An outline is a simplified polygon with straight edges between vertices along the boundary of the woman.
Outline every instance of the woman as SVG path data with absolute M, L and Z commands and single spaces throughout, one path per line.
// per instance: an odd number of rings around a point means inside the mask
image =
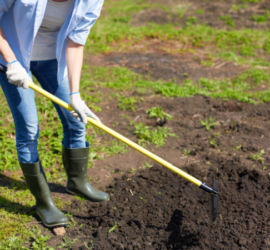
M 13 116 L 16 130 L 16 143 L 18 159 L 29 188 L 36 200 L 36 210 L 46 227 L 64 226 L 68 224 L 68 218 L 54 205 L 37 150 L 37 141 L 39 133 L 38 120 L 33 91 L 28 88 L 28 82 L 33 74 L 44 89 L 66 102 L 70 103 L 76 111 L 70 112 L 55 104 L 54 105 L 62 122 L 64 136 L 62 147 L 63 164 L 68 178 L 67 191 L 84 197 L 93 202 L 101 202 L 109 199 L 108 194 L 96 190 L 89 184 L 87 176 L 87 167 L 89 151 L 89 143 L 85 141 L 85 125 L 87 121 L 87 114 L 100 121 L 84 103 L 81 99 L 79 91 L 79 86 L 83 55 L 83 48 L 91 28 L 99 16 L 104 0 L 0 0 L 0 63 L 7 65 L 7 76 L 0 74 L 0 83 L 6 97 Z

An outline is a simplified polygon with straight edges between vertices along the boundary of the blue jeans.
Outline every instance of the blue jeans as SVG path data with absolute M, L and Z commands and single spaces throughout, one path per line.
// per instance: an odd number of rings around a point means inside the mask
M 13 116 L 16 130 L 16 145 L 19 162 L 24 163 L 36 163 L 38 160 L 37 142 L 39 135 L 39 129 L 37 112 L 34 95 L 34 91 L 30 88 L 26 89 L 21 88 L 9 83 L 5 75 L 0 73 L 0 83 L 7 100 Z M 69 86 L 69 82 L 67 77 L 59 84 L 57 80 L 57 60 L 50 60 L 46 61 L 31 61 L 29 76 L 33 74 L 41 85 L 43 89 L 47 91 L 68 103 L 69 103 L 69 95 L 70 91 Z M 62 123 L 64 135 L 63 144 L 66 148 L 82 148 L 86 146 L 85 137 L 85 126 L 83 123 L 78 121 L 70 115 L 70 112 L 56 104 L 53 105 L 57 111 Z

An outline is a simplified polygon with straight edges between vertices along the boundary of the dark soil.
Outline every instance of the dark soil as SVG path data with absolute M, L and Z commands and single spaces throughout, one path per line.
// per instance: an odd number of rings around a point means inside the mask
M 186 78 L 196 81 L 201 78 L 217 78 L 215 79 L 229 78 L 233 77 L 241 73 L 242 69 L 233 62 L 225 62 L 215 58 L 212 67 L 205 67 L 200 63 L 208 59 L 203 55 L 194 55 L 189 53 L 176 55 L 155 52 L 151 53 L 141 53 L 137 52 L 125 53 L 121 53 L 115 52 L 103 55 L 96 56 L 92 55 L 88 57 L 87 62 L 92 65 L 115 66 L 119 66 L 126 67 L 135 72 L 151 78 L 153 80 L 157 80 L 162 79 L 168 81 L 174 80 L 181 84 Z
M 146 101 L 138 107 L 137 112 L 117 112 L 117 102 L 111 101 L 109 105 L 111 109 L 101 113 L 100 117 L 112 124 L 120 122 L 114 129 L 123 134 L 127 132 L 127 137 L 137 141 L 131 130 L 127 130 L 129 122 L 120 118 L 122 114 L 126 114 L 140 122 L 144 122 L 149 125 L 158 126 L 157 120 L 147 118 L 145 111 L 149 107 L 162 106 L 164 110 L 175 117 L 164 125 L 171 128 L 178 138 L 169 138 L 164 148 L 160 147 L 148 146 L 150 150 L 211 186 L 213 179 L 217 179 L 220 193 L 219 201 L 220 213 L 215 223 L 211 225 L 210 218 L 210 206 L 209 195 L 197 187 L 161 166 L 156 164 L 150 169 L 140 169 L 145 161 L 153 162 L 133 150 L 126 154 L 111 157 L 96 161 L 95 167 L 89 170 L 89 175 L 98 176 L 102 186 L 112 195 L 110 201 L 104 204 L 94 204 L 87 201 L 73 200 L 71 206 L 66 206 L 63 210 L 72 214 L 75 221 L 72 226 L 68 228 L 66 236 L 70 241 L 78 239 L 70 249 L 87 249 L 84 244 L 95 249 L 212 249 L 270 249 L 269 195 L 270 185 L 268 172 L 270 167 L 269 142 L 270 103 L 256 106 L 232 101 L 226 102 L 199 96 L 193 98 L 177 98 L 169 99 L 153 97 L 146 97 Z M 210 131 L 206 131 L 201 125 L 199 120 L 211 116 L 220 124 Z M 261 148 L 265 150 L 263 157 L 264 162 L 252 161 L 248 156 L 260 152 Z M 71 195 L 58 194 L 64 191 L 64 187 L 56 187 L 52 189 L 57 196 L 61 195 L 63 201 L 70 199 Z M 53 236 L 48 244 L 54 247 L 60 244 L 62 237 Z M 217 146 L 210 145 L 210 138 L 215 138 Z M 191 150 L 190 156 L 183 155 L 184 149 Z M 113 232 L 107 233 L 115 224 L 119 225 Z M 137 170 L 133 173 L 127 173 L 132 167 Z M 44 234 L 52 234 L 44 230 Z M 242 145 L 237 150 L 236 145 Z M 105 171 L 104 166 L 109 166 Z M 115 174 L 110 174 L 115 170 Z
M 218 180 L 220 195 L 219 201 L 220 213 L 216 222 L 212 225 L 209 218 L 210 210 L 209 196 L 201 190 L 162 167 L 155 166 L 148 171 L 142 171 L 132 178 L 124 176 L 108 187 L 112 199 L 106 204 L 99 205 L 86 202 L 75 201 L 67 210 L 73 213 L 78 226 L 66 229 L 70 239 L 78 238 L 79 240 L 73 245 L 72 249 L 86 249 L 84 242 L 97 249 L 176 249 L 268 249 L 270 245 L 269 233 L 270 229 L 269 210 L 269 178 L 255 170 L 249 170 L 236 160 L 228 160 L 224 159 L 213 165 L 208 171 L 202 171 L 195 165 L 190 165 L 186 170 L 199 178 L 206 179 L 209 183 L 213 177 Z M 115 224 L 119 225 L 113 232 L 107 233 Z
M 167 11 L 158 9 L 154 10 L 144 10 L 134 16 L 132 22 L 133 26 L 144 25 L 151 23 L 163 24 L 172 23 L 178 26 L 183 27 L 187 25 L 194 25 L 190 17 L 195 17 L 198 23 L 203 23 L 215 28 L 236 29 L 241 29 L 245 28 L 254 29 L 266 29 L 270 27 L 269 21 L 267 21 L 260 23 L 254 21 L 252 17 L 255 15 L 265 15 L 270 9 L 269 1 L 263 1 L 260 3 L 245 3 L 241 0 L 219 1 L 205 1 L 197 0 L 181 1 L 181 2 L 174 0 L 169 1 L 165 0 L 151 0 L 148 2 L 164 4 L 170 9 Z M 222 16 L 227 16 L 230 15 L 234 23 L 234 25 L 225 21 L 227 20 L 222 20 Z M 185 9 L 184 14 L 181 18 L 179 15 L 179 9 Z M 233 9 L 233 5 L 238 6 L 242 6 L 237 10 Z

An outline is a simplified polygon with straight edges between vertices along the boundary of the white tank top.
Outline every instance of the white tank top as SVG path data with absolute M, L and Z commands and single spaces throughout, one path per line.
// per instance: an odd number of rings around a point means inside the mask
M 44 17 L 40 28 L 39 29 L 34 42 L 32 53 L 31 61 L 35 61 L 48 60 L 56 59 L 56 47 L 57 37 L 59 32 L 69 13 L 73 6 L 74 0 L 68 0 L 65 2 L 55 2 L 51 0 L 48 0 L 46 8 Z

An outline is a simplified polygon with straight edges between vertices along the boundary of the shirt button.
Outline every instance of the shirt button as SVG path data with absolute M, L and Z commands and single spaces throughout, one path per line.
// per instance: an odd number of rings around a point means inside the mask
M 26 4 L 23 6 L 28 7 L 28 5 Z

